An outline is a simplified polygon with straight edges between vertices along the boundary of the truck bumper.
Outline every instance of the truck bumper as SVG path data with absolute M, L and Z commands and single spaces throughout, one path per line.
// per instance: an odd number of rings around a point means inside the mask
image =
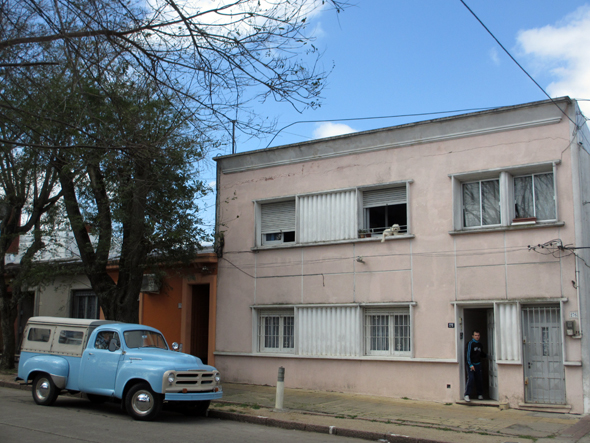
M 224 392 L 220 391 L 218 392 L 192 393 L 165 393 L 165 401 L 201 401 L 221 399 Z

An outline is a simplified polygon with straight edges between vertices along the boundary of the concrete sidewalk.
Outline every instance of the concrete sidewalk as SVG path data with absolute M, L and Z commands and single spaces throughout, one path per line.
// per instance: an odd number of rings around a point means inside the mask
M 225 383 L 223 400 L 212 403 L 208 416 L 259 424 L 355 437 L 374 441 L 405 442 L 450 442 L 561 443 L 590 443 L 590 416 L 585 416 L 526 411 L 474 405 L 447 404 L 351 394 L 295 389 L 285 389 L 283 411 L 275 411 L 275 387 Z M 0 373 L 0 386 L 19 388 L 12 375 Z

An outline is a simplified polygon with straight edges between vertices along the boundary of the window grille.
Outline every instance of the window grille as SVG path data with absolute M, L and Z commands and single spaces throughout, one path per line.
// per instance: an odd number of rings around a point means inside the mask
M 295 329 L 294 314 L 293 310 L 265 310 L 260 312 L 259 321 L 259 340 L 261 352 L 294 352 L 295 344 Z
M 409 309 L 404 308 L 396 309 L 384 309 L 374 308 L 365 311 L 365 324 L 366 354 L 373 355 L 409 355 L 411 348 L 411 330 Z

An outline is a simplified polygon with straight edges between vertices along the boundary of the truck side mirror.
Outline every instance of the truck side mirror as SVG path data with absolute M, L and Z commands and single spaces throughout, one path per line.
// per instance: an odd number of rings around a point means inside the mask
M 116 338 L 112 338 L 109 343 L 109 348 L 108 346 L 109 351 L 113 352 L 119 349 L 120 347 L 117 339 Z

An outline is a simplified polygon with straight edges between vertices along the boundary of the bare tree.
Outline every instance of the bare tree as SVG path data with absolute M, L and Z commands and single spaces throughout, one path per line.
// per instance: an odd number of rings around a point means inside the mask
M 0 0 L 0 66 L 5 66 L 4 75 L 10 75 L 9 67 L 39 64 L 69 64 L 71 71 L 107 72 L 112 65 L 125 62 L 130 70 L 150 77 L 159 88 L 175 94 L 182 104 L 198 114 L 201 124 L 222 125 L 237 124 L 238 129 L 250 133 L 261 130 L 262 126 L 253 122 L 244 107 L 251 101 L 271 99 L 288 102 L 298 109 L 317 106 L 326 73 L 317 67 L 318 52 L 307 28 L 309 18 L 325 7 L 330 6 L 340 12 L 344 3 L 336 0 L 224 0 L 216 1 L 194 0 L 153 0 Z

